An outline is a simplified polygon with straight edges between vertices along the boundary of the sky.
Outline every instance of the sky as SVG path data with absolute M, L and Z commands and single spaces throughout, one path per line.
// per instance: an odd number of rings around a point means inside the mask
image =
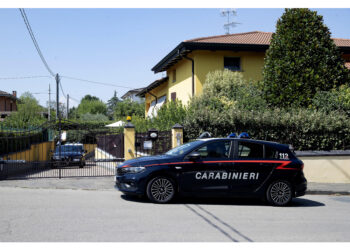
M 198 37 L 226 34 L 223 26 L 227 19 L 220 15 L 220 9 L 207 9 L 26 9 L 26 13 L 37 41 L 46 60 L 53 72 L 66 76 L 122 86 L 118 87 L 102 85 L 62 78 L 61 82 L 64 92 L 78 101 L 87 94 L 95 95 L 105 102 L 112 97 L 116 90 L 119 97 L 132 88 L 145 87 L 155 80 L 163 77 L 162 73 L 155 74 L 150 69 L 182 41 Z M 1 80 L 1 78 L 35 76 L 49 76 L 48 72 L 41 61 L 30 38 L 21 15 L 18 9 L 2 9 L 0 11 L 0 29 L 1 35 L 0 42 L 0 90 L 11 93 L 16 90 L 18 96 L 29 90 L 39 100 L 41 105 L 46 106 L 49 84 L 51 85 L 51 100 L 55 98 L 55 82 L 53 78 L 48 77 L 28 79 Z M 234 21 L 241 23 L 230 31 L 236 33 L 254 31 L 274 32 L 277 19 L 283 14 L 284 9 L 272 8 L 268 9 L 238 8 Z M 329 27 L 333 37 L 350 39 L 350 34 L 348 26 L 350 13 L 350 9 L 338 8 L 336 9 L 313 9 L 323 16 L 325 24 Z M 70 100 L 70 106 L 78 106 L 76 101 Z M 60 92 L 60 101 L 66 102 L 63 96 Z

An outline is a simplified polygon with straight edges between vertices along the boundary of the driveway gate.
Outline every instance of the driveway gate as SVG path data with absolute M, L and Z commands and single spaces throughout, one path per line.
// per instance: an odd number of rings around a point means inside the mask
M 29 130 L 18 130 L 2 128 L 0 131 L 0 179 L 52 178 L 79 177 L 110 176 L 114 175 L 117 162 L 124 161 L 124 137 L 120 130 L 114 128 L 98 127 L 93 127 L 83 124 L 77 124 L 63 119 L 61 123 L 55 121 L 45 124 L 40 127 Z

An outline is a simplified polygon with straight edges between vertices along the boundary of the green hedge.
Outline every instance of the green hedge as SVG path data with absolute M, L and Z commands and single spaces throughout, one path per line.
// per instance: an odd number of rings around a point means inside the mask
M 185 140 L 188 141 L 198 137 L 202 132 L 207 131 L 211 132 L 214 137 L 225 137 L 232 132 L 240 133 L 243 132 L 248 132 L 252 139 L 256 139 L 274 141 L 286 144 L 290 144 L 297 150 L 325 150 L 350 149 L 350 122 L 346 116 L 335 114 L 327 114 L 322 112 L 304 109 L 292 110 L 288 111 L 280 109 L 274 109 L 256 112 L 252 111 L 231 109 L 224 112 L 218 112 L 214 110 L 201 109 L 187 116 L 184 122 L 184 126 Z

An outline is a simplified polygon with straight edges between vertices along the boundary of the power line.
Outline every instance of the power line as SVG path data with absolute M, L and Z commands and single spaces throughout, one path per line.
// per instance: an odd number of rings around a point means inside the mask
M 37 42 L 33 32 L 32 30 L 29 22 L 24 9 L 22 8 L 18 9 L 20 10 L 21 14 L 26 25 L 28 31 L 36 49 L 44 65 L 50 74 L 51 76 L 55 76 L 55 75 L 52 70 L 51 70 L 44 57 Z
M 106 83 L 94 81 L 93 81 L 79 78 L 67 76 L 60 76 L 63 78 L 74 80 L 80 81 L 87 82 L 95 84 L 103 85 L 108 86 L 118 87 L 121 88 L 132 89 L 132 88 L 120 85 L 118 85 L 110 83 Z
M 38 78 L 51 78 L 51 76 L 23 76 L 19 77 L 0 77 L 0 80 L 16 80 L 23 79 Z
M 67 99 L 67 98 L 64 92 L 61 82 L 59 80 L 59 86 L 60 84 L 61 91 L 65 99 Z

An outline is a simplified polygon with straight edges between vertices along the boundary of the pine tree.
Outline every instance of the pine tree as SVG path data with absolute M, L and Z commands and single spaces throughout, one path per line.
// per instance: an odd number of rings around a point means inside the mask
M 262 85 L 266 100 L 273 105 L 286 106 L 302 106 L 306 107 L 310 105 L 314 96 L 317 91 L 326 91 L 346 83 L 349 79 L 349 71 L 345 66 L 339 50 L 338 49 L 331 38 L 331 34 L 328 28 L 324 25 L 322 16 L 318 15 L 316 11 L 312 11 L 308 9 L 286 9 L 283 15 L 277 22 L 275 35 L 273 34 L 270 46 L 266 53 Z
M 107 114 L 110 119 L 114 118 L 113 117 L 114 111 L 117 105 L 120 100 L 117 96 L 117 92 L 115 91 L 114 90 L 114 94 L 112 98 L 107 101 Z

